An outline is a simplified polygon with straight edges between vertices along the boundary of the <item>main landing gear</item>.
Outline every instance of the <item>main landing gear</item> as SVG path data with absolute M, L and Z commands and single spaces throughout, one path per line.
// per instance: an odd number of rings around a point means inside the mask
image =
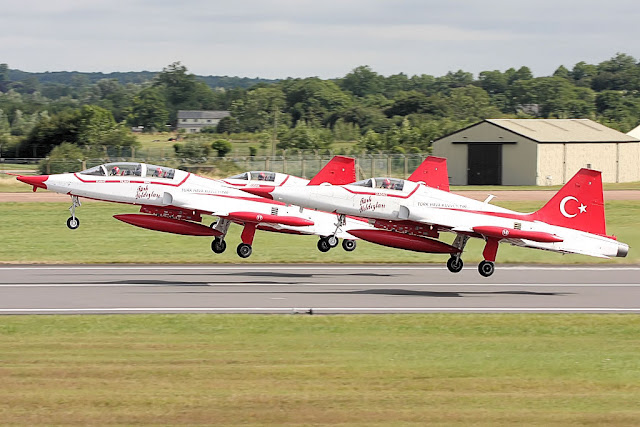
M 452 255 L 448 261 L 447 262 L 447 268 L 448 268 L 450 272 L 457 273 L 461 271 L 463 267 L 464 264 L 462 260 L 459 255 Z
M 211 228 L 218 231 L 222 233 L 220 237 L 215 237 L 211 244 L 211 248 L 214 253 L 219 254 L 223 253 L 226 249 L 227 245 L 224 239 L 225 239 L 231 221 L 220 218 L 217 222 L 211 224 Z
M 72 230 L 74 230 L 78 228 L 80 224 L 80 223 L 79 219 L 75 217 L 75 211 L 76 207 L 80 207 L 81 206 L 81 202 L 79 200 L 77 196 L 71 196 L 72 202 L 72 204 L 69 209 L 71 213 L 71 217 L 67 219 L 67 227 Z
M 224 239 L 220 237 L 216 237 L 212 242 L 211 244 L 211 248 L 214 253 L 219 254 L 223 253 L 226 249 L 227 245 Z
M 479 272 L 482 276 L 487 277 L 491 276 L 494 272 L 495 268 L 494 263 L 490 261 L 484 260 L 479 264 L 478 269 Z
M 485 277 L 489 277 L 494 273 L 495 269 L 494 261 L 496 256 L 499 240 L 488 238 L 483 254 L 485 260 L 479 263 L 478 270 L 481 275 Z M 447 267 L 451 272 L 456 273 L 461 271 L 463 267 L 463 262 L 460 256 L 469 238 L 468 236 L 458 235 L 452 245 L 459 250 L 459 252 L 452 254 L 447 263 Z
M 327 252 L 338 245 L 339 241 L 337 237 L 338 232 L 342 226 L 344 226 L 346 222 L 346 218 L 344 214 L 338 214 L 337 219 L 336 228 L 333 235 L 325 236 L 320 238 L 317 244 L 318 249 L 322 252 Z M 348 252 L 355 250 L 356 246 L 356 241 L 348 239 L 343 239 L 342 244 L 343 249 Z

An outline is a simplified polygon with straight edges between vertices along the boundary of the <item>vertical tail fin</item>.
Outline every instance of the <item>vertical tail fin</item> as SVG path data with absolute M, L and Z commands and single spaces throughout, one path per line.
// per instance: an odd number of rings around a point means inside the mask
M 601 172 L 583 168 L 576 173 L 567 184 L 562 187 L 542 208 L 533 214 L 535 219 L 551 224 L 601 235 L 606 235 L 603 189 L 602 185 Z
M 328 183 L 334 185 L 343 185 L 355 182 L 356 180 L 355 165 L 355 159 L 343 156 L 334 156 L 310 181 L 307 185 L 319 185 L 323 183 Z
M 449 182 L 446 158 L 444 158 L 433 156 L 428 156 L 418 168 L 413 173 L 408 179 L 409 181 L 418 182 L 424 182 L 427 186 L 449 192 Z

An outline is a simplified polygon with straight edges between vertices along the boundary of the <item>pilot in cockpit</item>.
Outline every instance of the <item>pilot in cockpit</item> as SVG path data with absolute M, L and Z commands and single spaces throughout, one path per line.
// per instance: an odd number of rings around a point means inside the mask
M 115 166 L 111 169 L 110 175 L 115 176 L 119 175 L 120 171 L 119 167 Z

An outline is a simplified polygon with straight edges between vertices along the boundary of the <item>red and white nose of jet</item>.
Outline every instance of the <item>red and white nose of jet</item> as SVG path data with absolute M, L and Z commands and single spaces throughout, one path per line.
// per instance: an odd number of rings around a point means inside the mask
M 17 176 L 17 180 L 23 182 L 32 186 L 34 191 L 38 188 L 48 189 L 45 183 L 49 177 L 49 175 L 40 175 L 38 176 Z

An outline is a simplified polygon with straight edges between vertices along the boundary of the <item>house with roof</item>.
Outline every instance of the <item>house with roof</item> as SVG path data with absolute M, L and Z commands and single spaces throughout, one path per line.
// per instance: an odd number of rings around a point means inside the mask
M 565 183 L 581 168 L 585 167 L 602 171 L 603 182 L 625 182 L 640 181 L 640 139 L 620 132 L 588 119 L 487 119 L 434 141 L 432 146 L 434 155 L 447 158 L 451 185 L 560 185 Z
M 179 110 L 177 116 L 177 129 L 179 130 L 183 129 L 188 133 L 195 133 L 200 132 L 203 127 L 216 127 L 222 118 L 230 116 L 230 111 L 200 110 Z

